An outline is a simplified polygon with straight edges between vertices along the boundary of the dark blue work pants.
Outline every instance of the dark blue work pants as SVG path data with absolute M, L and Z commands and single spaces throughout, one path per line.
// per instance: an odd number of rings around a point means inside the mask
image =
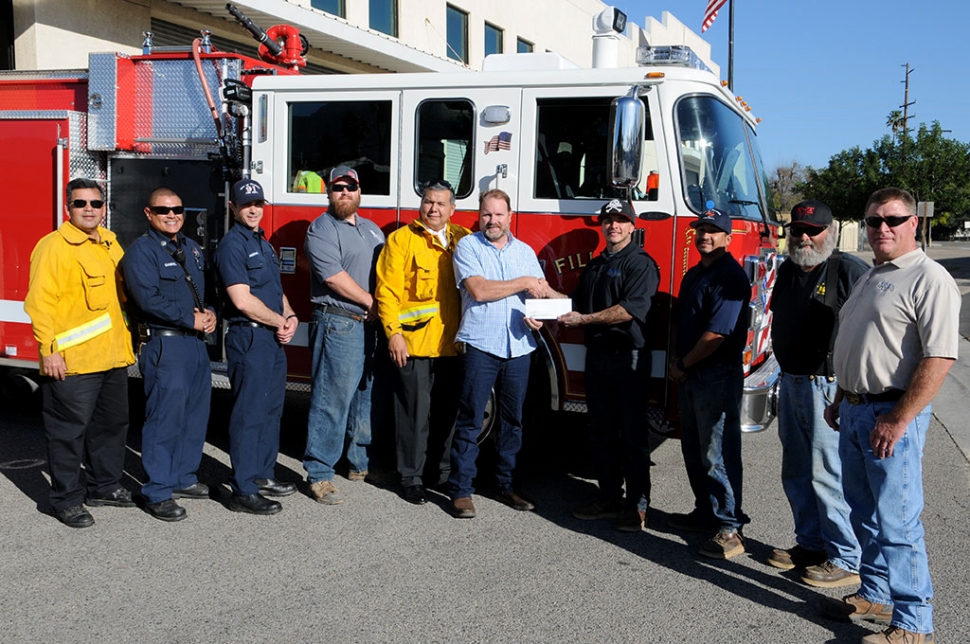
M 145 345 L 139 357 L 139 368 L 142 374 L 146 399 L 146 416 L 142 433 L 142 461 L 147 477 L 141 491 L 151 504 L 172 498 L 172 490 L 189 487 L 198 481 L 196 473 L 201 462 L 209 414 L 211 394 L 211 370 L 204 343 L 199 338 L 191 336 L 155 336 Z

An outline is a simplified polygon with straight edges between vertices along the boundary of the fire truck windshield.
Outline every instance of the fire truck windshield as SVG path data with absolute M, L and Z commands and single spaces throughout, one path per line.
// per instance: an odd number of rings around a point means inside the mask
M 749 142 L 743 117 L 712 96 L 695 95 L 682 98 L 676 108 L 677 127 L 686 203 L 698 214 L 713 206 L 733 216 L 761 221 L 763 218 L 758 183 L 761 178 L 761 165 L 754 139 Z

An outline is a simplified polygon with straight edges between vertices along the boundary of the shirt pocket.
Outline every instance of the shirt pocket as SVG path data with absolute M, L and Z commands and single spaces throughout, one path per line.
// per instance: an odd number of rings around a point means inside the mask
M 116 293 L 116 286 L 113 276 L 106 275 L 105 266 L 100 262 L 83 259 L 79 262 L 82 270 L 82 280 L 85 299 L 88 309 L 92 311 L 98 311 L 107 309 L 111 301 L 111 297 Z
M 249 284 L 250 287 L 256 287 L 265 285 L 266 281 L 266 262 L 264 258 L 261 254 L 258 254 L 247 257 L 246 266 Z
M 159 275 L 160 279 L 159 286 L 164 296 L 171 301 L 177 301 L 179 298 L 177 289 L 179 288 L 178 283 L 184 277 L 184 272 L 181 267 L 177 266 L 163 266 L 160 271 Z
M 434 299 L 437 293 L 437 260 L 431 257 L 415 255 L 413 265 L 415 276 L 415 301 L 426 301 Z

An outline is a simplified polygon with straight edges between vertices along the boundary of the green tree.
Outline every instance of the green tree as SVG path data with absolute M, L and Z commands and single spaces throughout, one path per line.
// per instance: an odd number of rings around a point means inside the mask
M 918 201 L 934 201 L 934 230 L 945 235 L 962 226 L 962 222 L 970 217 L 970 144 L 948 138 L 937 121 L 929 125 L 922 123 L 914 135 L 900 130 L 895 137 L 887 135 L 865 150 L 855 147 L 831 157 L 826 168 L 807 168 L 805 181 L 798 186 L 806 198 L 818 199 L 828 203 L 839 220 L 857 220 L 862 218 L 866 201 L 871 192 L 881 187 L 896 186 L 910 191 Z
M 904 126 L 904 120 L 902 112 L 899 110 L 892 110 L 887 117 L 886 126 L 890 128 L 892 132 L 892 138 L 895 139 Z

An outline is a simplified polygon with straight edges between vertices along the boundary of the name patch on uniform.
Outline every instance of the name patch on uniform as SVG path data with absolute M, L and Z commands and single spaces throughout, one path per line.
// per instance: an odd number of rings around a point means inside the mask
M 168 262 L 163 265 L 165 267 L 171 267 L 179 265 L 176 263 L 178 262 Z
M 252 257 L 257 256 L 260 254 L 258 251 L 256 251 L 249 254 L 248 257 Z

